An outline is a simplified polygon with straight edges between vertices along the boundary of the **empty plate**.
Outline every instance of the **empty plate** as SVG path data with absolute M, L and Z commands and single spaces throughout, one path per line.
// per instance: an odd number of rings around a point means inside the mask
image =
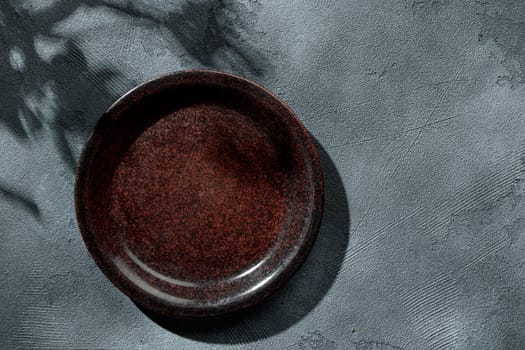
M 99 120 L 83 151 L 77 172 L 75 191 L 76 212 L 81 233 L 91 255 L 107 277 L 138 305 L 154 312 L 170 316 L 193 318 L 216 316 L 253 305 L 263 300 L 293 274 L 307 255 L 319 228 L 323 197 L 322 173 L 317 152 L 312 138 L 296 116 L 279 98 L 255 83 L 234 75 L 214 71 L 198 70 L 178 72 L 155 79 L 137 87 L 118 100 Z

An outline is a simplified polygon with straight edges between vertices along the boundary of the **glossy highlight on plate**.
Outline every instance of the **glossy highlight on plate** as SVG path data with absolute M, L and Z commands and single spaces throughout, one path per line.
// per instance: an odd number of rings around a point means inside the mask
M 83 151 L 78 167 L 75 188 L 75 203 L 80 230 L 89 252 L 107 277 L 138 305 L 153 312 L 174 317 L 197 318 L 217 316 L 257 304 L 273 292 L 295 272 L 307 255 L 318 231 L 322 213 L 323 187 L 321 166 L 312 138 L 296 116 L 279 98 L 257 84 L 232 74 L 205 70 L 175 72 L 142 84 L 119 99 L 99 120 Z

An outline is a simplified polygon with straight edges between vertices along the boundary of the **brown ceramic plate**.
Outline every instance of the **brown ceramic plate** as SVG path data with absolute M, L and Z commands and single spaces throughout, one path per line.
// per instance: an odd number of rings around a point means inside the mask
M 118 100 L 99 120 L 83 151 L 77 172 L 75 191 L 76 212 L 81 233 L 91 255 L 107 277 L 137 304 L 151 311 L 170 316 L 194 318 L 216 316 L 253 305 L 261 301 L 291 276 L 305 258 L 318 231 L 322 211 L 323 187 L 321 167 L 312 138 L 296 116 L 281 100 L 264 88 L 243 78 L 220 72 L 199 70 L 178 72 L 158 78 L 137 87 Z

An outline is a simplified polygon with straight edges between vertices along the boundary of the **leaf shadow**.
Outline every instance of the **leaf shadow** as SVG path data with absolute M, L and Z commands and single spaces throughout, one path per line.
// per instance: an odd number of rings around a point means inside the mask
M 73 38 L 57 37 L 53 30 L 56 24 L 72 15 L 82 6 L 93 8 L 103 8 L 129 18 L 136 24 L 147 22 L 149 26 L 164 26 L 167 30 L 172 49 L 183 47 L 186 65 L 231 70 L 241 74 L 260 76 L 269 70 L 270 66 L 266 55 L 259 50 L 251 38 L 257 34 L 252 28 L 256 20 L 254 11 L 241 2 L 229 0 L 192 2 L 182 1 L 179 10 L 166 13 L 162 16 L 148 12 L 135 1 L 117 3 L 107 0 L 84 0 L 79 2 L 54 2 L 34 14 L 10 1 L 0 7 L 4 29 L 0 27 L 0 73 L 4 79 L 4 86 L 0 93 L 6 103 L 0 105 L 0 123 L 21 142 L 31 139 L 37 132 L 44 130 L 49 133 L 62 160 L 71 171 L 75 170 L 78 151 L 73 150 L 72 140 L 85 139 L 104 109 L 124 92 L 113 89 L 111 84 L 116 80 L 135 81 L 118 69 L 118 62 L 102 65 L 90 66 L 81 44 Z M 34 41 L 38 34 L 65 41 L 61 50 L 51 61 L 45 61 L 36 50 Z M 12 58 L 14 48 L 23 54 L 24 66 L 20 68 L 13 65 Z M 52 113 L 43 114 L 39 108 L 44 99 L 52 102 Z M 52 97 L 44 92 L 50 83 L 52 87 Z M 128 84 L 123 89 L 131 89 L 134 85 Z

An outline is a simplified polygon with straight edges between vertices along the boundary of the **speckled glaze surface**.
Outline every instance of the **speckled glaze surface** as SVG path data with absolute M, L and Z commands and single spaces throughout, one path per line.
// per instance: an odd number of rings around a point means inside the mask
M 166 75 L 139 86 L 122 97 L 100 118 L 82 153 L 77 172 L 75 198 L 78 223 L 88 250 L 106 276 L 138 305 L 154 312 L 175 317 L 196 318 L 217 316 L 258 304 L 291 276 L 306 257 L 318 231 L 322 212 L 323 192 L 322 171 L 313 140 L 294 113 L 277 97 L 262 87 L 241 77 L 216 71 L 192 70 Z

